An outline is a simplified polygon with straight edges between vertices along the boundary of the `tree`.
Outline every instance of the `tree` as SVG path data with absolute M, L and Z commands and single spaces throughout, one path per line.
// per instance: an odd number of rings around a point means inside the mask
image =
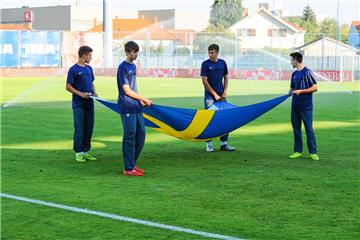
M 211 5 L 210 19 L 209 21 L 210 25 L 216 28 L 225 29 L 238 22 L 242 17 L 242 1 L 240 0 L 215 0 L 212 6 Z
M 305 37 L 305 44 L 316 39 L 323 36 L 327 36 L 336 39 L 337 31 L 337 23 L 335 19 L 327 19 L 322 20 L 319 25 L 316 21 L 316 17 L 315 13 L 308 4 L 303 11 L 303 16 L 301 17 L 294 16 L 286 18 L 287 20 L 297 24 L 306 30 Z M 341 41 L 347 44 L 347 38 L 349 29 L 348 25 L 345 24 L 340 27 Z
M 348 40 L 348 38 L 350 27 L 348 24 L 345 24 L 341 26 L 340 30 L 341 36 L 341 40 L 342 42 L 347 44 Z
M 334 19 L 324 19 L 320 24 L 320 32 L 327 36 L 332 38 L 337 39 L 337 21 Z M 349 25 L 343 24 L 345 25 L 341 25 L 339 30 L 341 38 L 341 40 L 343 43 L 347 43 L 348 32 L 349 30 Z
M 156 50 L 157 52 L 157 54 L 163 54 L 165 50 L 165 48 L 163 44 L 163 42 L 161 39 L 158 45 Z
M 164 53 L 165 49 L 164 45 L 163 44 L 162 40 L 161 39 L 157 46 L 155 45 L 157 44 L 152 44 L 150 45 L 150 49 L 149 49 L 151 54 L 154 55 L 160 55 Z M 144 52 L 146 52 L 145 50 Z
M 319 25 L 317 24 L 315 24 L 309 21 L 305 21 L 300 24 L 300 26 L 307 30 L 305 31 L 304 42 L 307 43 L 316 39 L 320 37 L 321 37 L 321 33 L 319 31 Z
M 315 22 L 308 21 L 304 21 L 304 18 L 299 16 L 290 16 L 285 19 L 296 24 L 300 26 L 305 29 L 305 31 L 304 42 L 307 43 L 316 39 L 320 37 L 321 35 L 319 29 L 320 31 L 319 25 Z
M 305 43 L 312 41 L 316 39 L 320 36 L 319 33 L 319 26 L 316 20 L 316 15 L 312 8 L 311 8 L 309 4 L 303 9 L 302 23 L 300 23 L 300 26 L 307 30 L 306 31 L 304 38 Z
M 238 43 L 238 41 L 236 41 L 235 35 L 228 30 L 226 30 L 222 28 L 218 28 L 211 26 L 209 26 L 201 32 L 197 34 L 193 41 L 194 51 L 195 54 L 203 54 L 207 52 L 207 49 L 210 44 L 217 44 L 219 45 L 221 54 L 233 54 L 236 49 L 240 50 L 240 47 Z
M 335 19 L 328 19 L 326 18 L 320 22 L 320 32 L 325 35 L 332 38 L 336 39 L 336 33 L 337 23 Z
M 173 53 L 173 54 L 182 55 L 189 55 L 190 53 L 190 49 L 187 47 L 180 47 L 176 49 L 175 49 Z
M 305 22 L 310 22 L 316 24 L 317 24 L 315 12 L 312 9 L 309 4 L 304 8 L 303 13 L 303 17 L 302 17 Z
M 209 24 L 202 32 L 198 33 L 194 39 L 193 44 L 195 54 L 203 54 L 207 52 L 207 48 L 209 44 L 215 43 L 220 46 L 220 50 L 222 54 L 228 54 L 232 53 L 237 49 L 238 45 L 234 35 L 230 32 L 228 28 L 239 21 L 242 17 L 242 0 L 215 0 L 211 8 Z

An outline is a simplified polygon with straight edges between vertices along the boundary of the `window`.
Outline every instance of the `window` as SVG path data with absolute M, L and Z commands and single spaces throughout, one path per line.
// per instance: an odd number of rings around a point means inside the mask
M 271 37 L 271 36 L 276 37 L 286 37 L 287 30 L 285 29 L 268 29 L 268 36 Z
M 237 35 L 240 36 L 249 36 L 253 37 L 256 36 L 256 29 L 237 29 Z

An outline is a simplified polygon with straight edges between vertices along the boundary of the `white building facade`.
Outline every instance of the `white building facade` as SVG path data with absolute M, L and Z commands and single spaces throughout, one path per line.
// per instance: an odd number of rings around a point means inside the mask
M 238 22 L 230 27 L 230 31 L 236 35 L 241 44 L 241 48 L 253 49 L 269 47 L 274 48 L 291 49 L 304 44 L 304 38 L 305 30 L 293 23 L 287 21 L 275 15 L 266 9 L 260 8 L 252 14 L 244 17 Z

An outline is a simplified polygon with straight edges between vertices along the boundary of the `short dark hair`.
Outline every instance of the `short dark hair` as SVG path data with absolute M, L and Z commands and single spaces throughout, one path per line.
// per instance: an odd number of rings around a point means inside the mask
M 133 51 L 138 52 L 139 50 L 139 46 L 136 42 L 132 41 L 127 42 L 124 46 L 125 52 L 131 53 L 129 52 Z
M 299 52 L 294 52 L 289 55 L 295 60 L 300 63 L 302 63 L 303 59 L 303 55 Z
M 211 44 L 210 46 L 209 44 L 208 51 L 216 50 L 214 51 L 219 52 L 219 46 L 216 44 Z
M 86 54 L 93 52 L 93 49 L 88 46 L 81 46 L 78 51 L 78 55 L 80 59 L 83 55 L 88 55 Z

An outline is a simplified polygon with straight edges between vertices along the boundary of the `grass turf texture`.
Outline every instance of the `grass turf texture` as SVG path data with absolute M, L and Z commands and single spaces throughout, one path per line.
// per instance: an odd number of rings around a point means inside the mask
M 217 152 L 210 154 L 206 153 L 204 143 L 191 143 L 175 139 L 147 128 L 146 144 L 138 164 L 146 170 L 146 175 L 141 178 L 123 177 L 121 147 L 122 130 L 120 117 L 96 102 L 95 127 L 93 137 L 93 154 L 100 160 L 96 162 L 76 163 L 72 150 L 73 127 L 70 94 L 65 91 L 64 78 L 55 77 L 47 79 L 19 78 L 2 78 L 2 105 L 18 96 L 8 107 L 1 109 L 2 131 L 2 163 L 1 170 L 2 192 L 141 219 L 215 233 L 253 239 L 357 239 L 359 235 L 359 136 L 360 132 L 359 85 L 355 83 L 319 83 L 320 92 L 315 94 L 314 126 L 321 160 L 317 162 L 304 158 L 293 160 L 286 158 L 292 151 L 293 142 L 290 121 L 290 99 L 265 115 L 231 134 L 229 142 L 239 150 L 232 153 Z M 2 225 L 1 234 L 3 239 L 202 239 L 201 237 L 60 210 L 2 198 Z M 170 79 L 138 78 L 139 90 L 158 104 L 194 108 L 202 108 L 202 87 L 200 79 Z M 285 81 L 248 81 L 230 80 L 229 101 L 234 104 L 245 105 L 263 101 L 287 92 L 289 83 Z M 117 94 L 115 78 L 98 77 L 95 82 L 99 95 L 106 99 L 115 101 Z M 307 149 L 304 135 L 305 154 Z M 218 140 L 214 144 L 218 150 Z

